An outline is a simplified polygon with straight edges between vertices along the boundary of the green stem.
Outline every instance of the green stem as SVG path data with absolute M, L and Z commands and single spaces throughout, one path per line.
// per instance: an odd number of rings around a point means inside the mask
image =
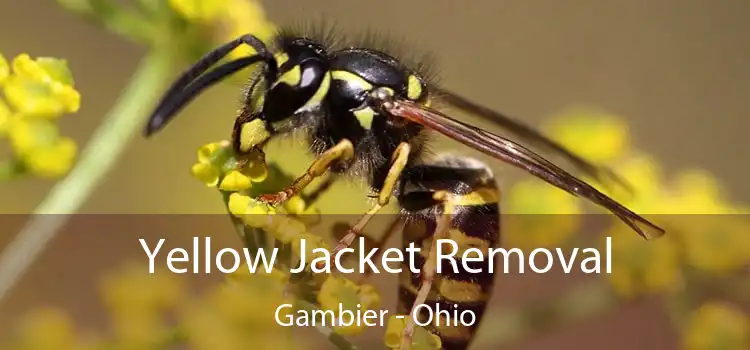
M 36 209 L 31 219 L 11 243 L 5 249 L 0 256 L 0 300 L 4 297 L 66 222 L 70 215 L 52 215 L 56 214 L 72 214 L 78 211 L 99 184 L 113 168 L 131 139 L 141 130 L 149 111 L 171 72 L 171 56 L 166 52 L 150 52 L 141 63 L 128 86 L 82 152 L 76 165 L 67 177 L 58 183 Z
M 113 0 L 89 0 L 85 1 L 77 0 L 57 0 L 64 8 L 106 28 L 110 31 L 125 37 L 149 43 L 154 38 L 148 35 L 153 32 L 153 25 L 158 21 L 151 21 L 145 14 L 135 10 L 131 7 Z

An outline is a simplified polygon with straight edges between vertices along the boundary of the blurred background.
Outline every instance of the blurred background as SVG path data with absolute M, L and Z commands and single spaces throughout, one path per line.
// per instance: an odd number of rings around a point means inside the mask
M 584 107 L 628 123 L 631 147 L 654 158 L 663 171 L 665 186 L 685 169 L 701 169 L 722 187 L 722 202 L 750 203 L 749 166 L 742 153 L 748 147 L 750 74 L 750 41 L 746 40 L 750 29 L 750 1 L 734 0 L 716 2 L 696 0 L 566 1 L 542 0 L 533 2 L 516 0 L 462 2 L 439 0 L 393 1 L 279 0 L 262 2 L 268 21 L 278 25 L 318 17 L 330 18 L 346 33 L 372 29 L 417 44 L 414 50 L 433 53 L 438 63 L 441 83 L 464 96 L 535 125 L 548 125 L 550 119 Z M 25 313 L 37 307 L 54 306 L 68 310 L 77 324 L 97 328 L 105 309 L 96 301 L 100 276 L 128 258 L 141 259 L 137 238 L 159 231 L 179 242 L 195 235 L 214 235 L 226 245 L 237 239 L 225 217 L 201 219 L 184 216 L 202 226 L 191 226 L 171 217 L 154 232 L 145 219 L 105 214 L 221 214 L 225 210 L 218 194 L 195 181 L 188 170 L 200 145 L 229 137 L 242 84 L 241 80 L 215 87 L 187 108 L 176 122 L 151 141 L 137 135 L 79 212 L 104 215 L 68 226 L 0 305 L 0 329 L 10 330 Z M 19 53 L 66 58 L 81 97 L 81 111 L 60 119 L 60 132 L 73 138 L 82 150 L 126 85 L 148 48 L 73 14 L 53 1 L 28 0 L 0 2 L 0 51 L 9 61 Z M 684 336 L 673 326 L 658 297 L 641 297 L 590 318 L 562 323 L 503 344 L 493 340 L 492 319 L 479 331 L 477 348 L 540 349 L 552 347 L 586 349 L 681 349 Z M 0 246 L 10 242 L 26 217 L 45 197 L 56 182 L 23 178 L 0 184 L 0 213 L 6 214 Z M 579 279 L 555 273 L 542 276 L 500 276 L 492 307 L 499 312 L 536 298 L 551 297 Z M 311 160 L 298 147 L 288 152 L 289 144 L 277 144 L 268 151 L 269 160 L 278 162 L 292 175 L 304 170 Z M 346 202 L 322 199 L 318 209 L 325 214 L 358 214 L 367 208 L 365 200 L 349 195 Z M 526 176 L 501 164 L 494 167 L 504 187 Z M 374 335 L 362 339 L 363 349 L 378 348 L 382 330 L 374 330 Z M 334 187 L 329 198 L 337 198 L 357 191 L 349 184 Z M 450 141 L 440 140 L 435 148 L 475 154 Z M 596 138 L 579 137 L 576 146 L 597 148 Z M 394 278 L 379 275 L 377 284 L 393 289 Z M 395 290 L 384 292 L 384 303 L 395 304 Z M 207 230 L 181 236 L 174 228 Z M 176 58 L 171 78 L 187 63 Z M 740 326 L 738 339 L 747 340 L 748 328 Z M 703 349 L 744 349 L 716 346 Z M 273 158 L 283 149 L 284 159 Z M 750 246 L 747 240 L 731 243 Z

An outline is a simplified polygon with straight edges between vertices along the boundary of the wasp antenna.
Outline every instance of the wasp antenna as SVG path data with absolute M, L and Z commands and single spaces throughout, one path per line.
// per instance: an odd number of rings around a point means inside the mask
M 149 136 L 161 128 L 175 115 L 184 107 L 206 89 L 230 75 L 254 63 L 261 61 L 262 57 L 256 55 L 240 58 L 219 66 L 208 73 L 201 76 L 182 90 L 172 95 L 170 99 L 165 99 L 152 115 L 148 122 L 144 131 L 145 136 Z
M 173 82 L 150 117 L 143 133 L 147 137 L 160 130 L 174 117 L 177 112 L 201 92 L 224 78 L 255 62 L 262 61 L 266 62 L 266 74 L 274 77 L 278 69 L 276 61 L 263 42 L 255 36 L 247 34 L 228 42 L 206 54 L 193 65 L 183 72 L 178 79 Z M 222 65 L 205 75 L 200 76 L 212 66 L 225 57 L 233 50 L 243 44 L 247 45 L 255 50 L 256 54 L 235 60 Z

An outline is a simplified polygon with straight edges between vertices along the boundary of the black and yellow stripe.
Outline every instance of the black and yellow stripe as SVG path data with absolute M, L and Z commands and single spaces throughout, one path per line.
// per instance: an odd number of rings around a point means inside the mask
M 447 310 L 451 315 L 468 310 L 476 315 L 476 322 L 470 326 L 453 325 L 456 320 L 441 319 L 439 326 L 434 325 L 429 329 L 441 337 L 444 349 L 466 349 L 472 340 L 482 318 L 494 285 L 492 274 L 488 272 L 489 258 L 479 262 L 466 262 L 471 269 L 481 269 L 482 273 L 470 273 L 464 269 L 460 257 L 466 249 L 473 247 L 485 252 L 499 245 L 500 227 L 499 191 L 488 170 L 473 168 L 458 168 L 454 163 L 452 167 L 437 165 L 423 166 L 421 171 L 412 172 L 405 177 L 404 191 L 400 201 L 405 222 L 403 243 L 405 248 L 412 242 L 421 248 L 421 254 L 415 257 L 415 266 L 423 266 L 440 217 L 445 210 L 445 202 L 426 203 L 427 193 L 445 190 L 453 195 L 451 207 L 454 214 L 448 235 L 458 246 L 456 257 L 458 271 L 454 271 L 452 264 L 446 260 L 442 262 L 441 273 L 437 275 L 425 303 L 434 311 L 436 305 L 442 310 Z M 400 274 L 399 293 L 399 314 L 409 313 L 415 301 L 422 280 L 420 273 L 414 274 L 407 268 Z M 429 315 L 424 308 L 418 317 L 424 321 Z M 438 321 L 435 313 L 433 322 Z

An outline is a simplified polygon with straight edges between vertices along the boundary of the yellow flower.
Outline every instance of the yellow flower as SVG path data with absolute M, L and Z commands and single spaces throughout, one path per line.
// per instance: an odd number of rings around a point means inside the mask
M 320 305 L 321 309 L 337 312 L 339 308 L 350 311 L 356 318 L 357 311 L 360 310 L 362 316 L 366 310 L 372 310 L 380 305 L 380 297 L 372 286 L 366 285 L 359 286 L 350 280 L 342 277 L 329 276 L 322 285 L 317 298 Z M 361 333 L 365 329 L 364 320 L 341 320 L 342 322 L 353 323 L 350 325 L 337 325 L 334 329 L 335 332 L 343 335 L 353 335 Z
M 198 161 L 191 166 L 191 174 L 209 187 L 215 187 L 218 185 L 220 190 L 233 192 L 246 190 L 252 187 L 252 183 L 262 182 L 267 176 L 267 170 L 263 157 L 253 154 L 246 156 L 241 162 L 234 158 L 232 151 L 231 144 L 227 141 L 209 143 L 202 146 L 198 149 L 197 154 Z M 220 178 L 224 179 L 218 184 Z
M 219 190 L 231 192 L 227 205 L 230 213 L 239 218 L 248 226 L 267 230 L 283 243 L 288 243 L 296 239 L 306 232 L 305 223 L 288 215 L 274 215 L 277 208 L 256 200 L 245 194 L 255 183 L 264 181 L 268 175 L 268 168 L 265 163 L 264 155 L 260 152 L 253 153 L 246 155 L 240 160 L 235 159 L 231 151 L 231 144 L 225 141 L 209 143 L 199 148 L 197 156 L 198 160 L 191 168 L 191 173 L 208 186 L 214 187 L 222 177 Z M 295 196 L 284 202 L 283 206 L 287 213 L 294 215 L 310 213 L 302 198 Z
M 687 263 L 694 267 L 710 272 L 720 273 L 733 271 L 744 268 L 750 259 L 750 222 L 745 216 L 737 215 L 692 215 L 681 217 L 683 230 L 677 233 L 684 242 L 685 255 Z M 688 229 L 687 225 L 691 225 Z
M 303 214 L 306 209 L 306 203 L 300 196 L 295 196 L 283 203 L 284 208 L 287 213 L 295 215 Z
M 15 58 L 12 64 L 14 74 L 7 78 L 4 84 L 4 92 L 9 103 L 20 113 L 31 116 L 50 118 L 56 118 L 63 114 L 77 112 L 80 107 L 80 94 L 74 89 L 72 77 L 65 61 L 51 58 L 40 58 L 33 60 L 26 54 L 21 54 Z
M 652 157 L 648 155 L 639 153 L 633 153 L 612 167 L 614 172 L 623 179 L 624 179 L 631 188 L 634 193 L 626 193 L 622 187 L 613 185 L 608 187 L 602 187 L 597 182 L 592 182 L 598 189 L 614 198 L 631 209 L 641 214 L 653 214 L 668 213 L 668 209 L 663 206 L 664 196 L 662 185 L 663 181 L 663 172 L 657 161 Z
M 682 279 L 679 256 L 680 252 L 673 236 L 664 236 L 656 240 L 646 241 L 627 227 L 621 226 L 615 226 L 606 236 L 611 237 L 612 246 L 611 267 L 611 274 L 607 274 L 606 277 L 616 293 L 625 298 L 632 298 L 643 294 L 667 292 L 681 287 Z M 603 253 L 606 249 L 600 249 Z
M 107 276 L 102 282 L 101 286 L 104 299 L 110 310 L 116 314 L 125 314 L 135 312 L 164 310 L 173 307 L 183 300 L 183 286 L 179 278 L 169 271 L 156 270 L 153 274 L 149 273 L 148 265 L 132 264 L 121 268 L 111 275 Z
M 535 179 L 521 181 L 517 183 L 510 189 L 507 199 L 507 206 L 509 213 L 516 214 L 579 214 L 583 212 L 580 206 L 580 200 L 566 192 L 546 183 Z
M 219 185 L 219 189 L 226 191 L 238 191 L 245 190 L 251 187 L 251 179 L 247 176 L 238 171 L 234 170 L 226 174 L 222 180 L 221 184 Z
M 24 159 L 27 169 L 37 176 L 44 178 L 58 178 L 68 173 L 74 164 L 77 152 L 77 146 L 73 139 L 62 136 L 54 146 L 40 148 L 31 153 Z
M 622 118 L 605 112 L 582 109 L 573 109 L 554 117 L 548 128 L 550 135 L 572 151 L 593 162 L 608 162 L 620 156 L 626 152 L 630 142 L 630 137 L 627 123 Z
M 230 147 L 230 143 L 227 141 L 223 141 L 221 142 L 212 142 L 199 147 L 197 154 L 198 162 L 203 163 L 211 163 L 214 157 L 220 154 L 220 151 L 229 147 Z
M 27 54 L 23 53 L 14 58 L 12 64 L 14 74 L 24 77 L 43 82 L 55 82 L 71 86 L 73 85 L 73 79 L 65 60 L 45 57 L 40 57 L 34 60 Z
M 243 165 L 241 169 L 242 173 L 249 177 L 253 183 L 257 183 L 265 181 L 268 175 L 268 168 L 263 153 L 259 152 L 255 152 L 244 156 L 243 159 Z
M 13 119 L 13 113 L 4 100 L 0 99 L 0 137 L 6 135 L 11 123 Z
M 710 350 L 717 349 L 738 350 L 750 348 L 750 319 L 739 310 L 721 302 L 709 302 L 704 304 L 693 313 L 685 334 L 684 342 L 687 350 Z
M 264 229 L 270 226 L 273 222 L 272 216 L 276 213 L 275 209 L 246 195 L 244 195 L 237 193 L 233 193 L 229 196 L 228 207 L 231 214 L 241 219 L 243 223 L 251 227 L 260 228 Z
M 9 139 L 11 146 L 17 155 L 24 156 L 39 148 L 54 145 L 60 137 L 58 128 L 51 122 L 44 120 L 21 119 L 14 122 L 10 126 L 10 135 Z
M 77 146 L 71 138 L 63 137 L 59 134 L 58 126 L 51 121 L 64 114 L 75 112 L 80 108 L 80 95 L 73 87 L 73 80 L 65 60 L 41 57 L 34 60 L 27 54 L 21 54 L 15 57 L 10 67 L 4 57 L 0 56 L 0 80 L 5 98 L 0 100 L 0 135 L 8 138 L 14 156 L 13 163 L 19 165 L 19 174 L 27 173 L 44 178 L 58 178 L 68 173 L 76 158 Z
M 233 282 L 238 282 L 242 283 L 257 280 L 258 276 L 268 277 L 274 284 L 277 283 L 281 285 L 285 285 L 289 282 L 290 276 L 288 272 L 273 268 L 270 273 L 266 273 L 265 269 L 259 264 L 254 274 L 251 274 L 246 264 L 244 266 L 239 268 L 234 272 L 227 276 L 228 281 Z
M 289 243 L 293 241 L 299 241 L 307 232 L 307 227 L 303 222 L 287 215 L 276 215 L 271 219 L 271 223 L 267 229 L 272 233 L 274 237 L 282 243 Z
M 4 91 L 9 103 L 17 110 L 21 113 L 26 115 L 44 117 L 52 119 L 58 117 L 63 114 L 77 110 L 77 106 L 72 108 L 72 104 L 80 103 L 75 97 L 70 98 L 53 91 L 49 85 L 42 82 L 19 76 L 10 76 L 4 86 Z
M 164 313 L 171 310 L 185 300 L 184 287 L 178 278 L 169 271 L 155 270 L 153 274 L 149 273 L 148 265 L 129 264 L 121 267 L 113 273 L 105 277 L 101 284 L 102 294 L 114 327 L 114 334 L 117 340 L 125 348 L 142 348 L 163 340 L 163 335 L 168 329 Z
M 223 168 L 228 161 L 230 145 L 228 142 L 214 142 L 203 145 L 197 151 L 198 162 L 193 164 L 191 168 L 191 174 L 200 181 L 206 184 L 206 186 L 213 187 L 217 186 L 219 178 L 223 175 Z
M 506 216 L 505 226 L 507 230 L 507 245 L 522 249 L 555 246 L 561 244 L 570 238 L 579 228 L 582 211 L 580 200 L 566 192 L 538 180 L 528 180 L 516 183 L 509 191 L 505 207 L 509 215 Z
M 78 348 L 78 342 L 74 327 L 69 317 L 65 314 L 58 310 L 43 308 L 34 311 L 25 316 L 21 323 L 19 338 L 21 344 L 20 349 L 74 349 Z
M 145 310 L 138 309 L 134 312 L 111 315 L 114 328 L 114 335 L 121 348 L 140 349 L 145 349 L 163 340 L 163 334 L 168 331 L 166 323 L 162 315 L 156 312 L 152 313 Z
M 309 265 L 311 261 L 318 257 L 323 256 L 320 254 L 313 253 L 313 250 L 318 249 L 323 249 L 331 251 L 331 247 L 327 244 L 324 238 L 314 234 L 306 233 L 301 235 L 296 239 L 292 241 L 292 251 L 296 256 L 300 257 L 302 252 L 301 242 L 304 238 L 305 244 L 305 264 Z
M 237 193 L 233 193 L 229 196 L 228 207 L 230 213 L 236 216 L 240 216 L 245 214 L 253 199 L 248 196 Z
M 591 182 L 603 192 L 619 202 L 624 206 L 659 226 L 670 231 L 674 229 L 671 225 L 670 216 L 657 214 L 672 214 L 668 200 L 669 194 L 666 187 L 661 184 L 664 182 L 662 170 L 657 161 L 651 156 L 637 152 L 633 152 L 619 161 L 612 169 L 616 173 L 627 182 L 633 192 L 627 193 L 624 186 L 613 186 L 602 188 L 594 182 Z M 648 237 L 656 234 L 653 229 L 644 225 L 640 225 Z M 614 216 L 610 216 L 614 226 L 626 227 L 624 223 Z
M 2 85 L 7 77 L 10 75 L 10 70 L 8 62 L 2 54 L 0 54 L 0 85 Z
M 715 178 L 709 174 L 698 170 L 691 170 L 680 173 L 663 203 L 664 210 L 672 215 L 663 215 L 658 218 L 673 227 L 673 234 L 681 240 L 687 263 L 697 268 L 710 272 L 721 272 L 730 271 L 740 268 L 750 259 L 750 237 L 747 233 L 750 226 L 750 222 L 727 202 L 722 195 L 722 190 Z
M 397 318 L 396 315 L 392 315 L 388 318 L 384 342 L 387 347 L 393 349 L 400 348 L 400 345 L 403 338 L 403 334 L 406 327 L 406 320 L 408 316 Z M 428 331 L 422 327 L 417 326 L 414 333 L 412 341 L 411 349 L 416 350 L 437 350 L 442 348 L 442 341 L 438 336 Z
M 722 195 L 723 191 L 717 180 L 710 174 L 700 170 L 688 170 L 680 173 L 674 182 L 673 189 L 674 194 L 671 198 L 670 206 L 669 210 L 673 213 L 680 214 L 728 214 L 730 211 L 729 206 Z
M 267 44 L 276 32 L 276 28 L 266 17 L 265 11 L 259 1 L 253 0 L 211 0 L 207 1 L 195 0 L 169 0 L 169 4 L 172 9 L 188 21 L 206 25 L 219 25 L 217 40 L 222 43 L 248 33 L 255 35 Z M 252 49 L 245 45 L 241 45 L 228 56 L 233 59 L 249 55 L 254 53 Z
M 652 157 L 640 154 L 629 157 L 614 169 L 633 186 L 635 196 L 619 201 L 639 214 L 662 214 L 649 219 L 668 230 L 672 244 L 676 244 L 682 249 L 678 253 L 686 258 L 689 265 L 711 272 L 728 271 L 739 268 L 750 259 L 750 237 L 746 233 L 750 224 L 740 215 L 727 215 L 741 213 L 741 210 L 734 208 L 724 199 L 721 187 L 713 176 L 701 170 L 690 170 L 681 172 L 675 180 L 669 180 L 670 186 L 663 186 L 664 181 L 661 169 Z M 610 276 L 621 284 L 621 289 L 629 289 L 623 284 L 633 282 L 628 276 Z M 648 242 L 656 249 L 662 243 Z M 671 263 L 663 266 L 669 269 L 673 268 Z M 661 283 L 670 283 L 671 277 Z M 669 255 L 677 254 L 670 249 Z
M 192 165 L 191 169 L 191 173 L 194 177 L 200 181 L 205 183 L 209 187 L 214 187 L 217 185 L 219 177 L 219 169 L 213 166 L 209 163 L 200 162 Z
M 228 38 L 233 39 L 242 35 L 249 33 L 254 35 L 267 44 L 270 44 L 271 39 L 277 31 L 276 27 L 266 17 L 265 11 L 259 1 L 255 0 L 227 0 L 225 17 L 222 22 L 224 28 L 221 34 L 223 42 Z M 238 58 L 253 54 L 255 52 L 245 44 L 230 52 L 230 58 Z
M 222 286 L 209 297 L 209 301 L 216 309 L 220 313 L 229 320 L 234 321 L 239 325 L 243 324 L 251 324 L 263 327 L 276 325 L 274 314 L 278 306 L 291 301 L 283 296 L 285 286 L 266 273 L 248 276 L 250 277 L 241 283 L 230 284 Z
M 244 348 L 251 344 L 260 348 L 279 349 L 286 348 L 303 349 L 289 334 L 288 330 L 276 324 L 276 309 L 283 304 L 294 304 L 293 300 L 283 296 L 284 286 L 271 274 L 247 274 L 233 283 L 225 284 L 211 291 L 202 299 L 186 308 L 182 314 L 181 319 L 189 335 L 188 344 L 190 348 L 205 350 L 225 350 Z M 280 311 L 279 317 L 282 318 L 294 309 L 287 308 Z
M 170 7 L 186 19 L 190 21 L 207 23 L 215 20 L 225 13 L 226 8 L 226 4 L 225 0 L 169 0 Z
M 16 154 L 23 162 L 28 170 L 37 175 L 43 177 L 52 178 L 61 176 L 67 173 L 72 166 L 77 152 L 77 146 L 72 139 L 60 136 L 57 127 L 49 121 L 41 119 L 34 120 L 26 118 L 12 121 L 9 133 L 11 146 Z
M 304 199 L 299 196 L 294 196 L 283 203 L 283 207 L 286 213 L 291 215 L 290 220 L 295 222 L 290 224 L 294 226 L 290 231 L 280 230 L 277 232 L 280 236 L 284 236 L 285 238 L 276 237 L 287 243 L 291 239 L 295 238 L 296 232 L 298 232 L 297 226 L 301 225 L 305 226 L 319 224 L 320 213 L 317 207 L 308 207 Z

